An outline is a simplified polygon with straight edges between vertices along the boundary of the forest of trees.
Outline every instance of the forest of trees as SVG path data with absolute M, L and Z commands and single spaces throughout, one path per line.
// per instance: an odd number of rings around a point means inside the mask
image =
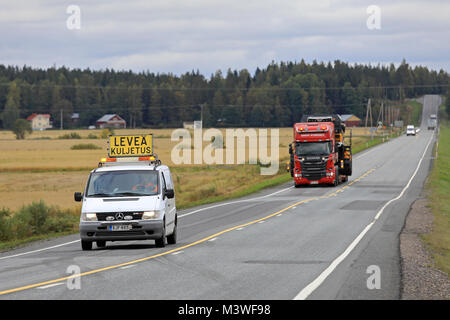
M 426 94 L 447 94 L 450 78 L 447 72 L 430 70 L 426 67 L 411 67 L 404 60 L 400 66 L 362 65 L 342 62 L 306 64 L 303 60 L 299 62 L 272 63 L 262 70 L 258 68 L 253 75 L 246 70 L 229 70 L 225 75 L 218 71 L 208 78 L 196 71 L 177 76 L 172 74 L 156 74 L 149 72 L 116 71 L 107 69 L 98 71 L 62 68 L 39 69 L 28 67 L 0 66 L 0 129 L 10 129 L 17 118 L 27 118 L 32 113 L 51 113 L 54 128 L 59 128 L 61 111 L 65 128 L 74 127 L 70 120 L 73 113 L 79 113 L 80 117 L 76 127 L 86 127 L 94 124 L 97 119 L 108 113 L 118 114 L 126 120 L 128 127 L 180 127 L 184 121 L 200 120 L 202 115 L 204 127 L 219 126 L 245 126 L 287 127 L 300 120 L 303 114 L 320 114 L 332 112 L 342 114 L 352 113 L 364 119 L 368 97 L 376 104 L 383 100 L 398 101 Z

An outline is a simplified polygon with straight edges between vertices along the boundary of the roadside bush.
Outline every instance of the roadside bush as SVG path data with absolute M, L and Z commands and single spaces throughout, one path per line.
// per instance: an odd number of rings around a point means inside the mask
M 77 133 L 75 132 L 73 132 L 69 134 L 65 134 L 58 137 L 58 139 L 82 139 L 82 137 Z
M 32 133 L 32 130 L 30 122 L 24 119 L 17 119 L 14 123 L 12 130 L 15 135 L 16 135 L 16 139 L 21 140 L 25 139 L 25 136 Z
M 95 135 L 91 133 L 87 136 L 87 139 L 98 139 L 98 136 Z
M 76 231 L 79 220 L 79 214 L 77 210 L 62 210 L 55 206 L 48 206 L 41 199 L 41 201 L 22 206 L 18 211 L 13 214 L 9 209 L 4 208 L 0 210 L 0 241 L 6 241 L 26 239 L 34 236 L 43 235 L 51 233 L 72 231 Z
M 72 146 L 71 149 L 72 150 L 97 150 L 102 148 L 94 144 L 90 143 L 85 143 L 87 144 L 77 144 Z
M 0 241 L 6 241 L 10 239 L 11 237 L 10 229 L 9 224 L 9 218 L 11 214 L 10 210 L 6 208 L 2 208 L 0 211 Z
M 111 128 L 106 128 L 102 130 L 101 134 L 101 138 L 103 139 L 107 139 L 110 135 L 114 135 L 114 130 Z

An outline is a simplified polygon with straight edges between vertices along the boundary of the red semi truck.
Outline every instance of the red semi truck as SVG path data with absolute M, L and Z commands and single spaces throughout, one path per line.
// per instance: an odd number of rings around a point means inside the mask
M 300 187 L 301 185 L 326 184 L 335 186 L 342 182 L 346 182 L 352 173 L 352 160 L 351 145 L 344 145 L 344 138 L 345 126 L 338 114 L 330 116 L 309 116 L 305 117 L 304 122 L 294 124 L 293 128 L 294 132 L 294 142 L 289 145 L 290 161 L 289 168 L 296 187 Z

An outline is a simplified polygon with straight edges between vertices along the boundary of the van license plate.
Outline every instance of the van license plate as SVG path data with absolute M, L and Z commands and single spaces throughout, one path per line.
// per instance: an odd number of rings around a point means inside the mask
M 132 229 L 132 225 L 110 225 L 108 228 L 109 231 L 127 231 Z
M 318 181 L 311 181 L 310 184 L 318 184 Z

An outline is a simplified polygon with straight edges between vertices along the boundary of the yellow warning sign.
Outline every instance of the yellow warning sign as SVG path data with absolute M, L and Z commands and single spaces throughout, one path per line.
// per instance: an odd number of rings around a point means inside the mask
M 153 145 L 152 134 L 148 134 L 144 135 L 118 135 L 110 136 L 109 141 L 109 157 L 134 157 L 149 156 L 153 155 Z

